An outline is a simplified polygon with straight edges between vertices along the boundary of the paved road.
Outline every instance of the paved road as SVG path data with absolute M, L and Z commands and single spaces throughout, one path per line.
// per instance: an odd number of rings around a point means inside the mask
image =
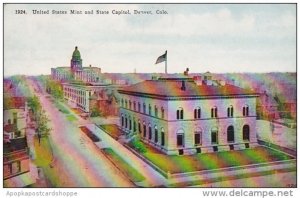
M 52 146 L 54 158 L 55 158 L 55 166 L 63 166 L 60 168 L 62 176 L 60 179 L 65 181 L 61 187 L 131 187 L 134 185 L 111 164 L 93 143 L 82 133 L 77 124 L 67 120 L 66 115 L 57 110 L 57 108 L 46 98 L 44 94 L 37 93 L 42 106 L 45 110 L 50 120 L 50 126 L 52 129 L 49 139 Z M 28 80 L 29 84 L 33 87 L 35 87 L 34 81 Z M 81 122 L 85 122 L 87 121 L 79 120 Z

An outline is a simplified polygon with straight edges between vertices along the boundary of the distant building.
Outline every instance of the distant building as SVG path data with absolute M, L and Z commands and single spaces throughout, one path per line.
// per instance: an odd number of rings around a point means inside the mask
M 120 127 L 127 133 L 133 133 L 138 135 L 143 141 L 168 154 L 190 154 L 242 149 L 257 146 L 256 129 L 256 99 L 258 95 L 252 91 L 243 89 L 229 84 L 225 84 L 225 82 L 213 81 L 209 73 L 202 79 L 197 77 L 193 79 L 189 78 L 161 78 L 157 80 L 147 80 L 118 90 L 120 94 Z
M 89 66 L 87 67 L 83 67 L 82 65 L 82 61 L 80 53 L 77 46 L 75 49 L 72 55 L 72 57 L 71 62 L 69 67 L 63 67 L 51 68 L 51 75 L 52 79 L 59 81 L 66 82 L 72 81 L 93 82 L 99 82 L 100 80 L 101 68 Z
M 260 93 L 258 98 L 257 99 L 257 114 L 259 119 L 263 119 L 271 121 L 274 120 L 279 119 L 280 117 L 278 109 L 278 104 L 272 95 L 267 93 L 265 90 L 263 93 Z
M 3 155 L 4 153 L 3 160 L 4 187 L 25 187 L 34 184 L 38 178 L 36 166 L 31 162 L 29 154 L 29 149 L 27 145 L 26 131 L 28 122 L 27 118 L 28 112 L 27 105 L 25 97 L 12 97 L 7 95 L 4 97 L 3 126 Z
M 31 162 L 28 152 L 27 142 L 25 137 L 15 138 L 10 140 L 10 141 L 3 144 L 3 183 L 4 187 L 26 187 L 36 183 L 36 180 L 38 177 L 36 166 Z
M 115 95 L 113 90 L 119 88 L 112 85 L 104 84 L 84 84 L 66 83 L 62 83 L 63 87 L 64 98 L 68 101 L 67 102 L 71 107 L 80 109 L 84 113 L 90 113 L 95 108 L 102 112 L 104 116 L 114 115 L 118 115 L 118 110 L 117 99 Z
M 5 97 L 4 100 L 3 123 L 4 139 L 5 141 L 19 137 L 24 137 L 26 132 L 27 124 L 27 117 L 28 111 L 26 102 L 26 98 L 22 97 Z

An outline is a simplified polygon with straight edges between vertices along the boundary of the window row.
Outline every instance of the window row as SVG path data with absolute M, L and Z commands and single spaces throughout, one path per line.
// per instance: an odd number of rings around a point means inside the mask
M 165 146 L 165 133 L 164 128 L 161 128 L 159 132 L 157 125 L 156 127 L 156 124 L 153 131 L 151 124 L 146 125 L 145 120 L 142 124 L 140 120 L 139 119 L 137 123 L 135 119 L 134 118 L 132 122 L 130 115 L 129 117 L 122 115 L 121 118 L 121 123 L 122 127 L 134 132 L 137 132 L 141 135 L 140 136 L 156 144 L 160 144 L 161 146 Z M 159 134 L 160 132 L 160 136 Z
M 234 128 L 232 125 L 227 128 L 227 142 L 230 143 L 235 143 Z M 195 146 L 202 145 L 202 131 L 200 130 L 196 130 L 194 134 L 194 142 Z M 242 131 L 243 141 L 250 141 L 250 128 L 248 124 L 244 125 Z M 184 147 L 184 133 L 182 130 L 179 132 L 177 132 L 176 140 L 178 148 L 179 147 Z M 218 144 L 218 130 L 217 128 L 213 128 L 211 131 L 211 144 Z
M 182 107 L 179 107 L 176 111 L 176 118 L 177 120 L 181 120 L 184 119 L 184 111 Z M 200 107 L 196 107 L 198 108 L 194 109 L 194 119 L 200 119 L 201 117 L 201 111 Z M 211 107 L 211 118 L 218 118 L 218 111 L 217 107 L 213 107 L 212 109 Z M 234 115 L 234 111 L 233 106 L 231 106 L 227 108 L 227 117 L 233 117 Z M 249 116 L 249 108 L 248 106 L 244 106 L 243 109 L 243 116 Z
M 155 104 L 154 108 L 154 112 L 153 113 L 152 107 L 149 103 L 148 108 L 148 112 L 145 102 L 141 107 L 141 103 L 140 102 L 136 103 L 135 101 L 133 102 L 132 103 L 130 99 L 129 101 L 123 99 L 121 101 L 121 106 L 124 108 L 128 109 L 142 113 L 147 114 L 151 116 L 159 117 L 163 119 L 164 119 L 164 117 L 165 111 L 163 107 L 160 108 L 160 116 L 158 115 L 159 113 L 158 107 Z

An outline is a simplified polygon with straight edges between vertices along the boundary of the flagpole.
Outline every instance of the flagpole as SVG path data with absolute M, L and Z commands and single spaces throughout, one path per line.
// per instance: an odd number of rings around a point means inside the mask
M 167 52 L 166 50 L 166 54 L 165 67 L 165 74 L 167 74 Z

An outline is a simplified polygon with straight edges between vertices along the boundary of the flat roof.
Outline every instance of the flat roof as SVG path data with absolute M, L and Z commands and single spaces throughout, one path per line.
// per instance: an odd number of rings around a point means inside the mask
M 164 97 L 206 97 L 215 96 L 220 97 L 241 96 L 258 96 L 258 94 L 251 90 L 241 88 L 230 84 L 220 85 L 209 85 L 205 84 L 197 85 L 194 81 L 189 78 L 185 79 L 171 79 L 167 79 L 151 80 L 147 80 L 125 88 L 119 89 L 119 93 L 130 95 L 138 95 Z M 185 90 L 182 90 L 182 85 L 183 81 L 185 85 Z

